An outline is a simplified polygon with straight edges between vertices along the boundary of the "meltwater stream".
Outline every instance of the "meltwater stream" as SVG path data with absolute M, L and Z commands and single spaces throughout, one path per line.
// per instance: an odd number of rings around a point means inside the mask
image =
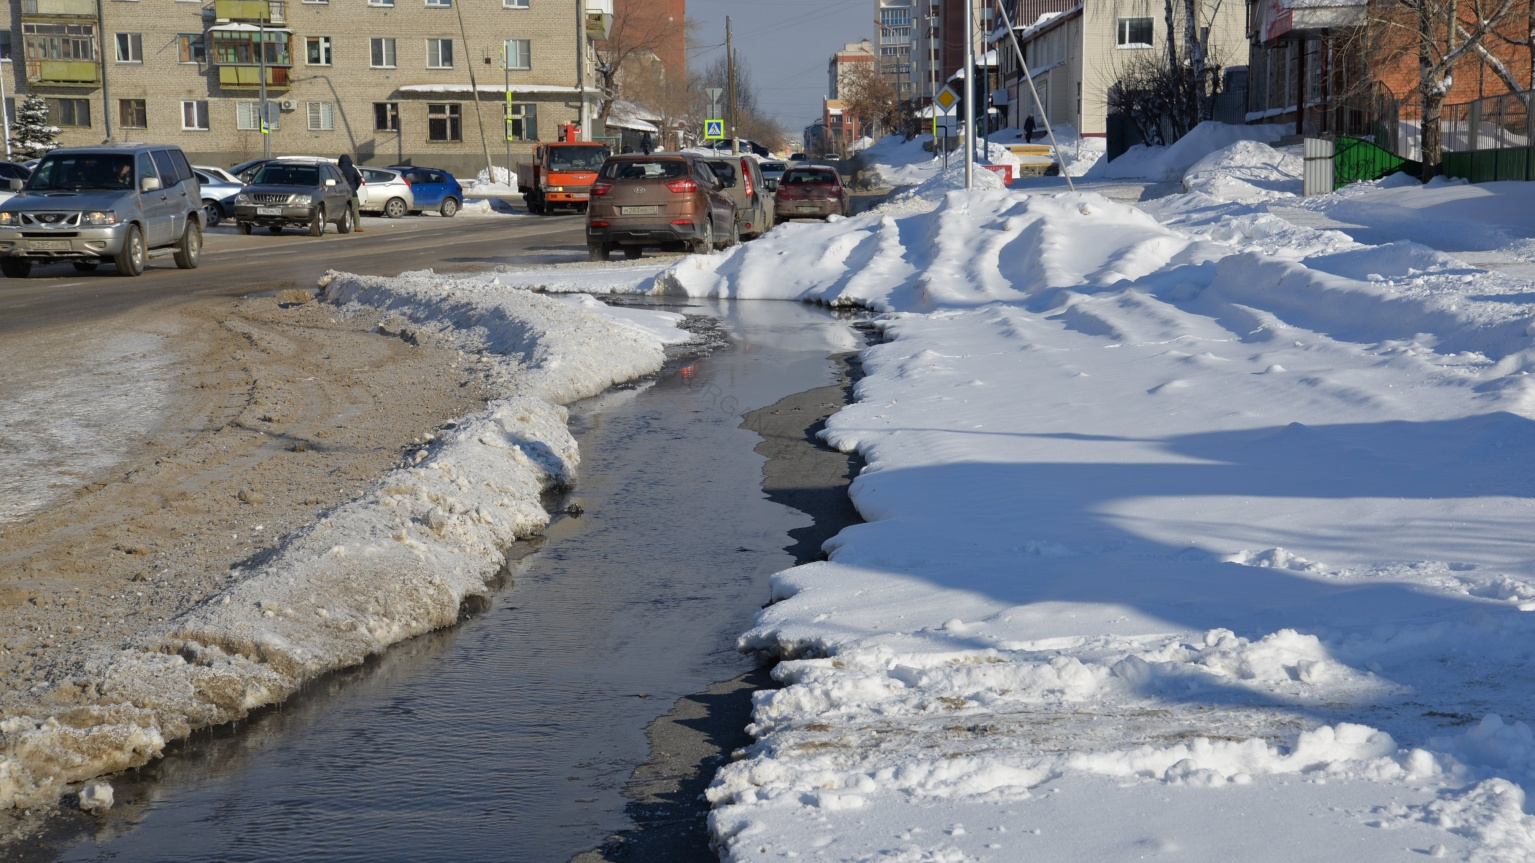
M 732 345 L 644 385 L 573 405 L 571 421 L 583 454 L 578 486 L 570 497 L 586 514 L 555 521 L 538 551 L 525 559 L 488 610 L 455 628 L 399 644 L 369 666 L 331 676 L 286 705 L 237 728 L 203 735 L 118 785 L 119 803 L 94 837 L 76 844 L 57 859 L 132 861 L 313 861 L 448 860 L 563 861 L 628 827 L 620 788 L 648 753 L 644 728 L 679 698 L 749 671 L 751 662 L 734 651 L 734 641 L 767 597 L 767 576 L 790 565 L 788 531 L 809 524 L 808 516 L 765 499 L 757 435 L 739 428 L 743 413 L 835 380 L 829 356 L 861 345 L 849 326 L 820 311 L 788 302 L 736 302 L 696 306 L 691 310 L 720 316 L 734 337 Z

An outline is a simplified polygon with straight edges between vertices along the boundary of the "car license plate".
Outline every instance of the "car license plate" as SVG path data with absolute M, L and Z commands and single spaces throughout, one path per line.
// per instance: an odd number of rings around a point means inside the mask
M 820 207 L 800 205 L 796 207 L 797 212 L 808 213 L 819 211 Z
M 658 205 L 650 205 L 646 206 L 625 206 L 620 208 L 621 215 L 653 215 L 658 213 L 659 209 Z
M 283 216 L 283 208 L 279 207 L 257 207 L 257 215 L 264 216 Z
M 581 193 L 571 194 L 571 200 L 588 200 L 590 195 Z
M 30 248 L 36 250 L 67 250 L 71 247 L 68 241 L 57 241 L 35 240 L 30 242 Z

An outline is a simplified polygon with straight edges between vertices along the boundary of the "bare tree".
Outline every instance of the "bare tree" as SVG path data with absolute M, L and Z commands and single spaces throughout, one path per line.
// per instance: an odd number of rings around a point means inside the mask
M 601 86 L 608 96 L 599 114 L 599 119 L 606 122 L 615 99 L 641 101 L 667 77 L 680 77 L 681 70 L 666 70 L 660 60 L 660 54 L 668 46 L 686 38 L 686 23 L 673 17 L 659 4 L 649 4 L 639 0 L 617 4 L 611 24 L 608 38 L 595 44 L 595 59 Z
M 892 131 L 899 125 L 901 115 L 899 95 L 887 77 L 872 64 L 858 64 L 847 73 L 839 84 L 839 91 L 846 113 L 869 125 L 873 138 Z
M 735 73 L 737 121 L 737 137 L 760 142 L 779 140 L 784 134 L 780 124 L 762 111 L 750 67 L 737 61 Z M 729 104 L 728 83 L 728 65 L 725 57 L 721 54 L 704 71 L 689 82 L 690 99 L 693 117 L 697 128 L 702 128 L 703 119 L 709 108 L 705 90 L 712 87 L 727 91 L 721 99 L 722 106 Z
M 1109 110 L 1128 115 L 1147 144 L 1170 144 L 1203 121 L 1212 119 L 1221 66 L 1211 55 L 1210 36 L 1214 22 L 1224 0 L 1182 0 L 1181 4 L 1164 0 L 1165 47 L 1161 57 L 1151 52 L 1124 52 L 1118 63 L 1115 82 L 1108 94 Z

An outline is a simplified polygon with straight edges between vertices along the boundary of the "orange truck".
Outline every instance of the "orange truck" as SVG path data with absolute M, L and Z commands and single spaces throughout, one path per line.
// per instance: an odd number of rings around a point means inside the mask
M 584 212 L 588 203 L 590 186 L 596 179 L 598 170 L 611 153 L 607 146 L 592 142 L 541 143 L 534 148 L 531 162 L 522 162 L 517 167 L 518 184 L 529 211 L 535 214 L 549 214 L 557 207 L 569 207 L 578 212 Z

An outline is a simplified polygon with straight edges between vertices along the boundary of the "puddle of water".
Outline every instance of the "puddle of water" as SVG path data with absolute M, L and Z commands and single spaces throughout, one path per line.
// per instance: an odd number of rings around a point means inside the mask
M 733 644 L 767 596 L 767 576 L 790 565 L 788 530 L 809 524 L 808 516 L 765 499 L 757 435 L 738 428 L 743 413 L 835 379 L 827 355 L 862 345 L 850 328 L 817 310 L 781 301 L 696 306 L 724 319 L 738 343 L 632 390 L 617 391 L 572 408 L 572 423 L 584 455 L 579 486 L 571 496 L 586 515 L 558 521 L 490 610 L 455 629 L 406 642 L 369 666 L 326 678 L 310 692 L 236 730 L 206 734 L 117 786 L 119 805 L 102 823 L 97 836 L 64 852 L 63 860 L 168 861 L 455 859 L 563 861 L 627 826 L 621 787 L 648 750 L 643 728 L 677 699 L 750 669 Z

